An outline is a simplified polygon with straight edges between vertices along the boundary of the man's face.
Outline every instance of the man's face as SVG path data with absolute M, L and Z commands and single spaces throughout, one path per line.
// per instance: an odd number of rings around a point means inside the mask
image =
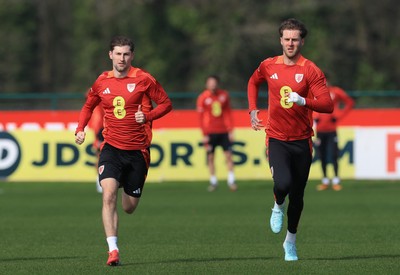
M 129 69 L 134 56 L 134 53 L 130 51 L 130 47 L 128 46 L 115 46 L 113 50 L 109 52 L 109 56 L 112 61 L 114 69 L 119 72 L 125 72 Z
M 218 87 L 218 82 L 215 78 L 211 77 L 209 77 L 206 82 L 206 89 L 213 91 L 215 91 Z
M 282 37 L 280 38 L 280 42 L 282 46 L 283 50 L 283 54 L 288 58 L 291 59 L 295 58 L 300 54 L 301 50 L 302 47 L 304 43 L 304 39 L 301 38 L 299 30 L 283 30 Z

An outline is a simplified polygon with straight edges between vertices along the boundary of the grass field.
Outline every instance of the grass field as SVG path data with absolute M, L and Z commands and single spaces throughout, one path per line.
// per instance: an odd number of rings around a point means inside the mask
M 361 181 L 345 182 L 341 192 L 328 191 L 320 192 L 315 191 L 316 182 L 310 182 L 306 190 L 305 205 L 297 239 L 299 262 L 284 262 L 282 248 L 285 232 L 274 234 L 270 231 L 268 223 L 272 201 L 272 182 L 249 181 L 239 183 L 239 191 L 231 194 L 223 184 L 215 193 L 207 193 L 206 182 L 147 184 L 139 207 L 134 215 L 120 214 L 119 246 L 123 265 L 116 267 L 105 266 L 107 248 L 101 222 L 101 195 L 95 192 L 95 185 L 87 183 L 0 183 L 0 274 L 227 274 L 400 274 L 400 181 Z

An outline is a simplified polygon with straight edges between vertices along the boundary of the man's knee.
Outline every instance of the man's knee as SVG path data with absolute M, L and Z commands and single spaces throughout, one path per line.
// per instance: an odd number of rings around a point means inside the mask
M 123 206 L 123 210 L 128 214 L 132 214 L 135 210 L 137 208 L 137 204 L 135 205 L 127 205 Z
M 113 205 L 113 206 L 115 205 L 117 200 L 117 196 L 115 192 L 109 192 L 103 191 L 103 205 L 108 206 Z
M 291 184 L 291 179 L 287 177 L 288 178 L 284 178 L 277 180 L 275 178 L 274 183 L 274 192 L 282 195 L 285 196 L 289 193 Z
M 100 183 L 102 187 L 103 193 L 102 197 L 103 199 L 103 203 L 106 204 L 115 204 L 117 199 L 118 189 L 118 182 L 117 182 L 113 179 L 108 179 L 103 179 Z
M 124 199 L 123 197 L 123 201 L 122 205 L 124 212 L 126 212 L 128 214 L 132 214 L 135 210 L 137 207 L 139 203 L 139 198 L 131 197 L 127 195 L 126 195 Z

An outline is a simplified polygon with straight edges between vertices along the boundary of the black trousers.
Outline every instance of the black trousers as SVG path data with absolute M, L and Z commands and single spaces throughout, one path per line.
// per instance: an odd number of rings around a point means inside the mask
M 318 143 L 317 141 L 316 146 L 317 152 L 321 162 L 321 166 L 324 177 L 327 177 L 327 163 L 333 163 L 334 172 L 335 176 L 338 176 L 338 161 L 339 153 L 338 144 L 337 131 L 332 132 L 318 132 L 317 135 Z
M 288 231 L 292 233 L 296 233 L 302 211 L 304 204 L 304 191 L 308 180 L 310 168 L 312 160 L 312 144 L 311 139 L 307 139 L 294 141 L 281 141 L 273 138 L 269 138 L 268 145 L 268 153 L 269 163 L 274 183 L 274 194 L 277 204 L 282 204 L 287 196 L 289 197 L 289 202 L 287 210 L 288 224 Z

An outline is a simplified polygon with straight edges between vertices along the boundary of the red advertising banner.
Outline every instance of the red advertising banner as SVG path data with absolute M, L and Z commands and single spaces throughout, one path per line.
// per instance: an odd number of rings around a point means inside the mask
M 0 114 L 0 130 L 6 131 L 14 129 L 23 129 L 36 128 L 53 130 L 60 129 L 71 129 L 76 125 L 80 111 L 2 111 Z M 340 122 L 339 126 L 400 126 L 400 109 L 354 109 Z M 199 125 L 199 119 L 196 111 L 192 110 L 174 110 L 166 116 L 154 122 L 153 128 L 197 128 Z M 247 110 L 236 110 L 233 112 L 235 127 L 249 127 L 250 123 L 249 115 Z M 264 109 L 259 116 L 265 122 L 267 117 L 267 113 Z

